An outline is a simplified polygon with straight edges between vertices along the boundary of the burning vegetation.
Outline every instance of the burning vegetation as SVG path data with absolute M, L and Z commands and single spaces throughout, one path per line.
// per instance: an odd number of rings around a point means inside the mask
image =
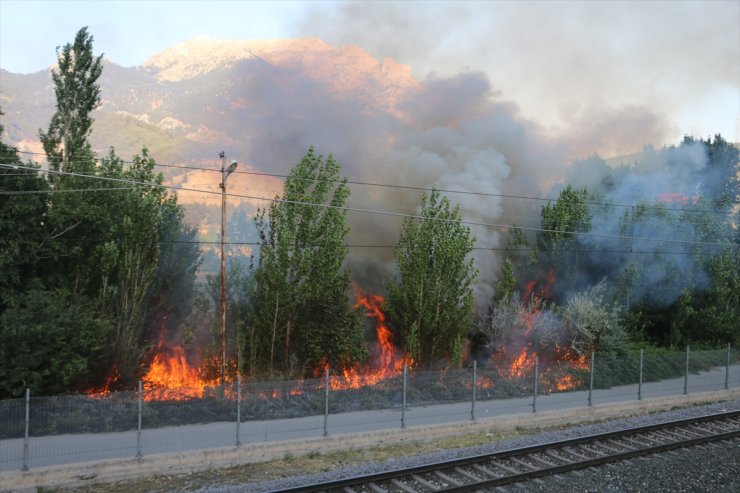
M 500 380 L 526 385 L 534 379 L 535 361 L 539 359 L 541 389 L 546 392 L 571 390 L 583 384 L 583 379 L 571 371 L 588 369 L 587 355 L 575 353 L 572 348 L 564 348 L 556 343 L 551 347 L 542 344 L 544 330 L 552 329 L 547 310 L 543 310 L 543 296 L 550 291 L 548 284 L 535 291 L 535 282 L 527 284 L 526 292 L 531 298 L 528 304 L 520 304 L 515 296 L 517 320 L 512 323 L 504 345 L 495 349 L 487 361 L 482 361 L 480 366 L 494 370 L 479 377 L 479 389 L 494 390 Z M 343 365 L 333 369 L 325 362 L 313 372 L 317 379 L 323 379 L 328 369 L 330 389 L 338 391 L 372 387 L 397 378 L 403 374 L 405 366 L 409 371 L 414 371 L 414 360 L 394 343 L 394 337 L 383 310 L 385 298 L 377 294 L 366 294 L 355 286 L 356 308 L 362 309 L 366 317 L 374 323 L 375 340 L 369 344 L 370 354 L 366 364 Z M 184 346 L 170 343 L 162 335 L 155 349 L 146 373 L 142 376 L 143 398 L 146 402 L 196 399 L 218 394 L 219 378 L 208 379 L 203 376 L 208 373 L 207 364 L 200 368 L 189 363 Z M 88 392 L 89 397 L 102 397 L 109 395 L 117 380 L 117 373 L 113 371 L 104 385 Z M 304 391 L 304 380 L 297 380 L 292 383 L 287 395 L 301 395 Z M 232 379 L 227 379 L 226 397 L 235 398 Z M 264 392 L 263 398 L 278 398 L 282 395 L 278 389 Z M 440 382 L 447 372 L 445 367 L 440 373 Z M 551 284 L 555 276 L 551 273 L 548 279 Z

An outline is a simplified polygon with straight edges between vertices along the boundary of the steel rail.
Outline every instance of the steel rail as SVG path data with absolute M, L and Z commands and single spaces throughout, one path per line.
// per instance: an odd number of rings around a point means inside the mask
M 740 411 L 730 411 L 665 422 L 576 438 L 511 449 L 407 468 L 277 490 L 271 493 L 316 493 L 374 491 L 379 492 L 394 491 L 419 492 L 427 491 L 448 492 L 468 492 L 601 465 L 670 450 L 740 437 Z M 553 458 L 558 458 L 554 451 L 576 458 L 563 464 L 553 464 Z M 703 428 L 698 431 L 691 425 L 722 423 L 718 429 Z M 423 475 L 430 473 L 444 484 L 432 484 Z M 404 480 L 423 485 L 425 491 L 405 484 Z M 392 485 L 390 491 L 380 485 L 388 482 Z M 688 428 L 688 437 L 681 435 L 683 428 Z M 495 469 L 503 470 L 504 474 L 496 474 Z M 584 455 L 583 450 L 589 450 L 590 456 Z M 639 443 L 640 439 L 655 443 Z M 653 432 L 665 432 L 658 437 Z M 465 467 L 471 468 L 474 472 L 465 471 Z M 579 445 L 592 448 L 578 449 Z M 548 459 L 534 455 L 545 455 Z M 521 471 L 525 467 L 531 470 Z

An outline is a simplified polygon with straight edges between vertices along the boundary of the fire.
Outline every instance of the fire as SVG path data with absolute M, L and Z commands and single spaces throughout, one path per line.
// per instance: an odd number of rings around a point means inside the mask
M 216 386 L 218 382 L 210 382 L 200 377 L 199 371 L 188 363 L 184 348 L 178 345 L 169 345 L 162 335 L 147 373 L 142 377 L 143 401 L 184 400 L 204 397 L 207 388 Z M 102 398 L 110 396 L 113 388 L 120 378 L 117 368 L 114 366 L 102 386 L 86 391 L 87 396 L 94 398 Z
M 103 398 L 109 396 L 113 387 L 120 379 L 120 375 L 117 366 L 114 364 L 111 370 L 101 386 L 89 390 L 85 393 L 89 396 L 87 397 L 96 398 Z
M 148 401 L 169 400 L 182 400 L 203 397 L 207 386 L 213 386 L 215 382 L 207 382 L 201 378 L 197 370 L 188 363 L 184 348 L 180 346 L 169 346 L 161 338 L 157 350 L 147 373 L 142 378 L 144 390 L 144 400 Z
M 162 334 L 146 374 L 142 377 L 143 389 L 143 397 L 144 401 L 185 400 L 205 397 L 209 389 L 216 387 L 219 383 L 203 378 L 201 371 L 191 365 L 182 346 L 169 344 Z M 345 364 L 330 377 L 330 387 L 335 390 L 354 389 L 374 385 L 401 374 L 405 365 L 411 366 L 414 362 L 411 358 L 400 353 L 393 344 L 393 334 L 387 325 L 385 315 L 381 309 L 385 299 L 379 295 L 366 295 L 357 288 L 356 292 L 357 300 L 356 307 L 363 307 L 368 318 L 374 319 L 376 323 L 377 351 L 371 364 L 364 367 Z M 90 397 L 102 397 L 110 395 L 111 384 L 118 378 L 117 373 L 112 372 L 104 386 L 88 391 Z M 289 395 L 298 395 L 303 393 L 301 380 L 297 385 L 289 390 Z M 279 398 L 280 394 L 276 389 L 263 396 L 266 397 Z M 329 364 L 324 363 L 320 369 L 325 371 Z
M 379 352 L 376 356 L 374 365 L 364 367 L 343 365 L 338 375 L 330 376 L 330 387 L 335 390 L 353 389 L 375 385 L 383 381 L 400 375 L 403 371 L 404 365 L 411 366 L 414 361 L 407 355 L 401 354 L 395 347 L 393 343 L 393 335 L 386 323 L 385 315 L 382 310 L 382 305 L 385 300 L 381 295 L 366 295 L 359 288 L 355 288 L 357 301 L 355 307 L 363 307 L 366 311 L 366 316 L 376 320 L 376 334 Z M 326 370 L 327 365 L 323 365 Z
M 529 352 L 527 348 L 524 348 L 511 364 L 507 372 L 508 376 L 514 378 L 524 378 L 531 373 L 531 370 L 534 366 L 535 359 L 534 355 Z
M 581 386 L 584 381 L 568 372 L 575 370 L 588 370 L 586 355 L 579 354 L 569 348 L 563 349 L 558 343 L 550 347 L 540 342 L 544 331 L 551 330 L 547 323 L 546 314 L 543 310 L 543 302 L 551 297 L 551 289 L 556 279 L 554 271 L 551 269 L 547 274 L 545 282 L 529 281 L 524 288 L 521 307 L 518 316 L 518 323 L 512 330 L 513 335 L 507 345 L 513 351 L 496 354 L 493 358 L 499 369 L 498 372 L 501 377 L 515 381 L 530 382 L 534 377 L 535 364 L 538 356 L 541 388 L 546 391 L 563 391 Z

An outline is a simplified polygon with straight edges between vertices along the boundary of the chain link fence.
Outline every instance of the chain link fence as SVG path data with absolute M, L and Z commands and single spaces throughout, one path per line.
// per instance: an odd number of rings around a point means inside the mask
M 620 356 L 596 353 L 576 364 L 541 361 L 536 357 L 519 362 L 434 371 L 415 371 L 405 368 L 403 373 L 370 386 L 352 389 L 342 377 L 328 372 L 322 378 L 286 381 L 229 383 L 222 388 L 207 389 L 200 398 L 192 398 L 192 389 L 168 390 L 166 400 L 155 390 L 140 386 L 137 390 L 98 396 L 77 395 L 45 397 L 33 396 L 27 391 L 25 398 L 0 400 L 0 471 L 21 470 L 43 466 L 222 447 L 281 440 L 293 440 L 337 434 L 439 424 L 545 410 L 571 408 L 740 387 L 740 355 L 729 347 L 721 350 L 673 352 L 665 351 L 638 352 Z

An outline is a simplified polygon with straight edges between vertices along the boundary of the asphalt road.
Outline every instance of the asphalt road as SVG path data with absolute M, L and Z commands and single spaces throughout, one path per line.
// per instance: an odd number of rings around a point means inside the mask
M 43 436 L 29 438 L 28 463 L 29 468 L 137 456 L 137 431 L 128 432 Z M 145 455 L 232 446 L 236 444 L 237 426 L 236 422 L 215 422 L 206 424 L 144 429 L 141 435 L 141 453 Z M 407 407 L 403 415 L 404 426 L 411 427 L 450 423 L 483 418 L 534 412 L 533 397 L 488 401 L 484 391 L 480 391 L 476 402 Z M 259 421 L 243 421 L 239 426 L 239 436 L 242 444 L 323 436 L 325 429 L 325 417 L 320 415 L 300 418 Z M 326 432 L 330 435 L 401 428 L 402 413 L 399 405 L 396 409 L 330 414 L 326 421 Z M 588 406 L 589 391 L 576 391 L 537 396 L 535 404 L 537 412 L 583 407 Z M 694 393 L 724 389 L 725 367 L 688 376 L 688 393 Z M 23 462 L 24 439 L 0 440 L 0 471 L 21 470 Z M 637 400 L 639 388 L 637 384 L 602 390 L 593 390 L 590 402 L 595 405 Z M 684 388 L 684 378 L 642 384 L 642 399 L 681 395 Z M 730 367 L 729 388 L 740 388 L 740 365 Z

